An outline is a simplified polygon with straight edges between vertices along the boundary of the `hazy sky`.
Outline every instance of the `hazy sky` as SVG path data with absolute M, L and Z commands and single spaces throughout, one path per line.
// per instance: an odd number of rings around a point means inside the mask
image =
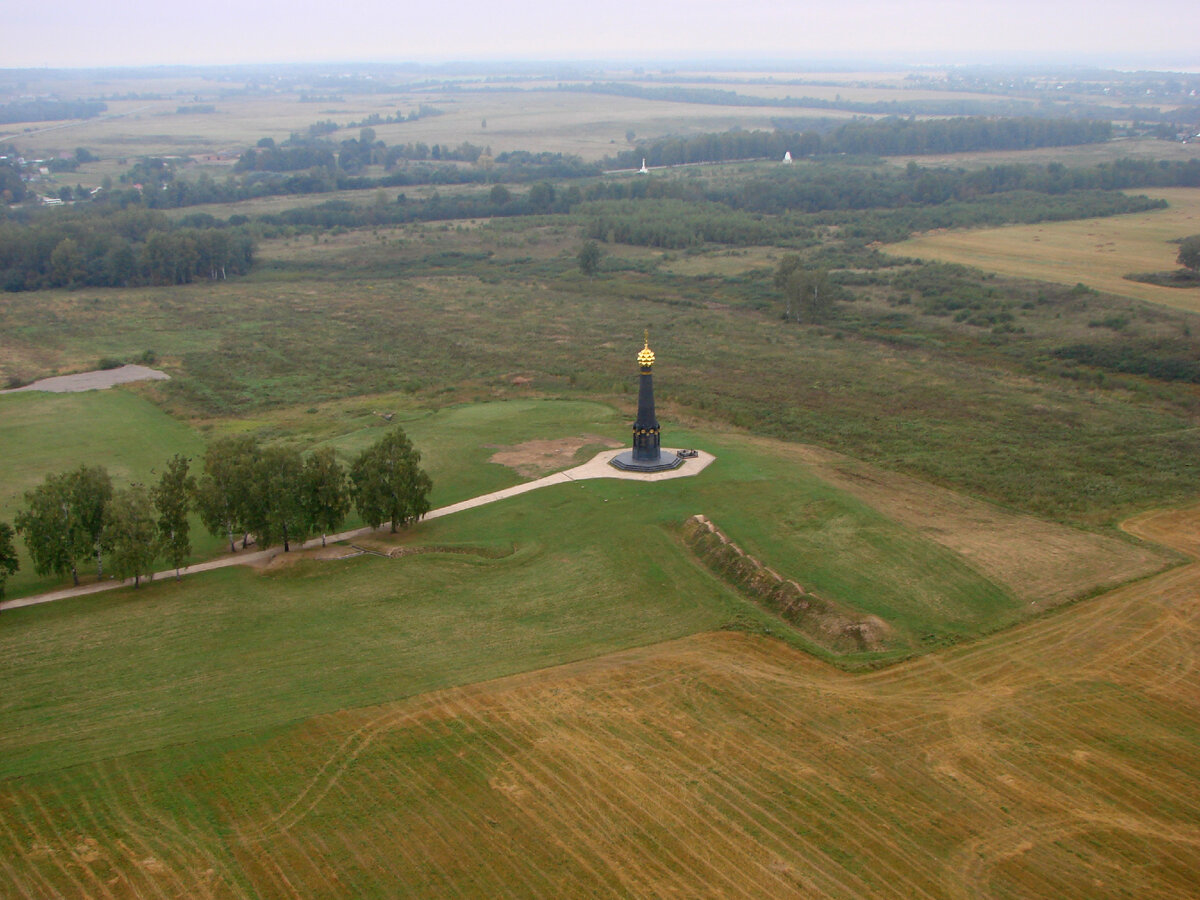
M 1195 0 L 892 0 L 828 0 L 824 2 L 681 0 L 604 0 L 591 4 L 545 0 L 425 2 L 409 0 L 348 0 L 322 3 L 273 0 L 196 0 L 188 3 L 139 0 L 57 0 L 8 4 L 0 67 L 184 64 L 346 60 L 413 61 L 481 59 L 555 59 L 766 58 L 808 65 L 834 60 L 874 60 L 885 63 L 1059 62 L 1194 70 L 1200 67 L 1200 35 Z

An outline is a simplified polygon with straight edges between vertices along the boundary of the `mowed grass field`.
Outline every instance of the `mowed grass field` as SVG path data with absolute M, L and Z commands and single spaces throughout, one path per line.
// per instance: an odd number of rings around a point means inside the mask
M 823 895 L 919 890 L 936 897 L 939 867 L 976 859 L 954 842 L 983 837 L 999 822 L 1012 834 L 1042 835 L 1047 805 L 1035 782 L 989 782 L 959 754 L 959 727 L 993 766 L 991 744 L 981 744 L 979 717 L 1026 690 L 1046 709 L 1095 698 L 1050 692 L 1035 675 L 1047 645 L 1019 664 L 985 642 L 981 671 L 938 652 L 933 663 L 865 676 L 842 675 L 794 648 L 819 649 L 732 589 L 681 546 L 676 526 L 701 511 L 747 550 L 825 597 L 888 620 L 897 636 L 888 647 L 857 662 L 885 661 L 1002 628 L 1038 611 L 1018 586 L 1026 571 L 997 569 L 944 537 L 987 515 L 1011 557 L 1024 559 L 1048 534 L 1032 532 L 1022 547 L 1018 517 L 964 499 L 957 510 L 938 490 L 927 494 L 938 526 L 917 527 L 896 513 L 897 493 L 919 491 L 911 482 L 816 451 L 770 441 L 673 427 L 672 442 L 706 448 L 719 458 L 698 477 L 658 483 L 587 481 L 562 485 L 421 525 L 382 543 L 433 551 L 397 558 L 293 559 L 262 571 L 229 570 L 2 614 L 0 650 L 8 680 L 0 702 L 0 882 L 5 896 L 432 896 L 682 894 L 755 897 L 789 888 Z M 446 482 L 483 490 L 521 478 L 489 455 L 558 422 L 572 442 L 615 433 L 625 419 L 601 404 L 523 401 L 397 412 Z M 347 452 L 372 440 L 378 413 L 362 399 L 309 412 L 274 410 L 223 427 L 327 440 Z M 1053 535 L 1117 581 L 1162 568 L 1168 559 L 1130 544 L 1047 524 Z M 1141 605 L 1124 610 L 1114 621 L 1129 629 L 1151 620 L 1152 605 Z M 998 667 L 1015 687 L 968 700 Z M 1005 815 L 980 816 L 990 798 L 970 778 L 1007 797 Z M 879 507 L 835 482 L 877 482 Z M 1132 790 L 1109 771 L 1121 755 L 1098 762 L 1105 789 Z M 1042 761 L 1036 753 L 999 771 L 1014 778 Z M 1059 820 L 1053 835 L 1088 839 Z M 719 632 L 727 626 L 785 641 Z
M 647 645 L 561 666 L 367 706 L 186 740 L 127 755 L 75 748 L 80 764 L 0 781 L 0 880 L 7 896 L 373 897 L 620 896 L 765 897 L 1180 897 L 1192 894 L 1200 839 L 1200 693 L 1195 676 L 1200 570 L 1194 564 L 973 644 L 870 674 L 841 673 L 779 642 L 753 635 L 711 632 L 650 644 L 710 616 L 712 595 L 667 600 L 640 565 L 626 568 L 624 589 L 579 570 L 579 557 L 557 574 L 569 591 L 586 580 L 590 600 L 561 607 L 535 632 L 541 642 L 584 628 L 597 646 L 621 629 L 642 634 Z M 358 561 L 354 583 L 321 604 L 344 609 L 360 642 L 357 662 L 322 666 L 322 646 L 348 638 L 317 627 L 288 654 L 313 657 L 302 678 L 281 678 L 274 693 L 260 689 L 261 710 L 303 692 L 317 698 L 351 666 L 389 656 L 416 673 L 421 649 L 402 654 L 390 647 L 405 600 L 362 602 L 372 562 Z M 485 677 L 512 648 L 511 633 L 496 629 L 493 600 L 473 602 L 475 629 L 457 635 L 455 676 Z M 154 722 L 171 699 L 214 677 L 199 666 L 191 678 L 161 678 L 158 702 L 136 703 L 140 717 Z M 201 709 L 213 720 L 249 713 L 235 677 Z M 222 603 L 207 609 L 211 648 L 237 639 Z M 101 641 L 88 614 L 62 608 L 54 626 Z M 128 655 L 128 687 L 144 656 L 170 661 L 171 641 Z M 266 596 L 260 625 L 299 604 Z M 74 713 L 88 715 L 81 699 L 98 690 L 84 669 Z M 20 665 L 5 697 L 29 691 L 27 665 Z M 162 638 L 183 627 L 173 615 L 157 617 Z M 430 575 L 464 562 L 427 559 Z M 448 675 L 435 669 L 422 677 L 431 688 Z M 2 755 L 10 767 L 22 758 L 10 745 Z M 519 554 L 500 565 L 537 566 Z M 445 622 L 433 602 L 418 612 Z
M 1168 200 L 1168 209 L 1108 218 L 929 234 L 888 247 L 889 252 L 973 266 L 1005 275 L 1063 284 L 1081 283 L 1096 290 L 1194 312 L 1200 311 L 1200 288 L 1170 288 L 1128 280 L 1124 276 L 1131 273 L 1162 272 L 1176 270 L 1177 239 L 1200 232 L 1200 189 L 1181 188 L 1146 190 L 1147 195 Z

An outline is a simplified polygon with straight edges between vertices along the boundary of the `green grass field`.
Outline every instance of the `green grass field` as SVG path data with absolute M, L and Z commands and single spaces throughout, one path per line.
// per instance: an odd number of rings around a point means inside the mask
M 443 552 L 398 558 L 302 559 L 260 572 L 238 568 L 9 612 L 0 620 L 0 653 L 12 674 L 1 707 L 0 772 L 22 775 L 195 740 L 220 739 L 342 709 L 369 705 L 671 639 L 732 624 L 772 630 L 803 646 L 813 646 L 733 591 L 681 546 L 675 528 L 689 515 L 701 511 L 768 564 L 845 607 L 884 618 L 896 632 L 881 652 L 849 655 L 847 661 L 882 661 L 1000 628 L 1029 614 L 1006 587 L 984 577 L 963 558 L 833 487 L 765 442 L 673 430 L 672 438 L 716 452 L 718 460 L 698 477 L 651 484 L 599 479 L 561 485 L 421 525 L 397 538 L 404 545 L 482 550 L 483 555 Z M 550 435 L 552 422 L 572 422 L 566 433 L 612 421 L 611 411 L 598 405 L 530 402 L 460 407 L 410 421 L 417 443 L 459 458 L 440 468 L 446 478 L 477 491 L 515 482 L 512 472 L 485 461 L 492 448 L 528 430 Z M 459 500 L 460 490 L 448 485 L 439 502 Z M 362 441 L 361 432 L 350 432 L 342 449 Z
M 761 520 L 785 507 L 801 515 L 815 503 L 829 515 L 831 526 L 771 536 L 765 557 L 826 595 L 893 620 L 903 635 L 985 626 L 1012 617 L 1014 605 L 1005 593 L 929 542 L 907 538 L 901 529 L 860 504 L 734 440 L 717 449 L 723 458 L 700 478 L 651 485 L 591 481 L 557 487 L 423 525 L 404 538 L 407 543 L 490 548 L 496 559 L 434 554 L 395 560 L 304 561 L 264 573 L 227 570 L 133 590 L 5 612 L 1 654 L 24 681 L 0 716 L 11 725 L 2 757 L 13 773 L 111 755 L 134 739 L 142 748 L 210 736 L 462 684 L 710 629 L 741 616 L 763 619 L 675 544 L 671 528 L 700 508 L 740 539 L 761 536 Z M 475 413 L 474 444 L 459 429 L 456 444 L 480 449 L 480 426 L 491 418 L 486 408 Z M 70 671 L 78 686 L 68 697 L 60 695 L 54 671 Z M 66 744 L 52 737 L 70 717 L 76 737 Z M 859 574 L 870 566 L 887 573 L 866 586 Z M 220 717 L 204 718 L 215 703 L 223 709 Z M 920 646 L 911 636 L 901 645 Z

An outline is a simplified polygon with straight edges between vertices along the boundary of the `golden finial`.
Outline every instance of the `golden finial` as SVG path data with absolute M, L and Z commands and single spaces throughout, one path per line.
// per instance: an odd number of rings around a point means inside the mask
M 649 348 L 648 337 L 648 327 L 645 331 L 644 346 L 643 350 L 638 353 L 637 360 L 640 367 L 644 369 L 650 369 L 655 361 L 655 357 L 653 351 Z

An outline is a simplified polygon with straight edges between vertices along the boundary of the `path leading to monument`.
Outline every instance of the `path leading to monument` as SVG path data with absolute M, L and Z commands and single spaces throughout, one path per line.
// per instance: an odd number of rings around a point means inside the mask
M 548 486 L 587 479 L 606 478 L 645 481 L 656 481 L 697 475 L 715 459 L 712 455 L 702 451 L 675 470 L 655 473 L 638 473 L 619 470 L 609 465 L 609 461 L 625 448 L 602 451 L 582 465 L 531 481 L 432 510 L 423 517 L 423 521 L 438 518 L 506 499 Z M 118 581 L 114 579 L 1 602 L 0 610 L 14 609 L 133 585 L 133 579 Z M 263 565 L 284 552 L 281 547 L 263 550 L 238 552 L 189 566 L 181 574 L 186 575 L 237 565 Z M 362 538 L 377 533 L 375 529 L 365 527 L 325 537 L 327 542 L 334 543 Z M 305 542 L 297 551 L 322 547 L 322 539 L 318 537 Z M 176 570 L 170 569 L 153 574 L 154 579 L 174 578 Z

